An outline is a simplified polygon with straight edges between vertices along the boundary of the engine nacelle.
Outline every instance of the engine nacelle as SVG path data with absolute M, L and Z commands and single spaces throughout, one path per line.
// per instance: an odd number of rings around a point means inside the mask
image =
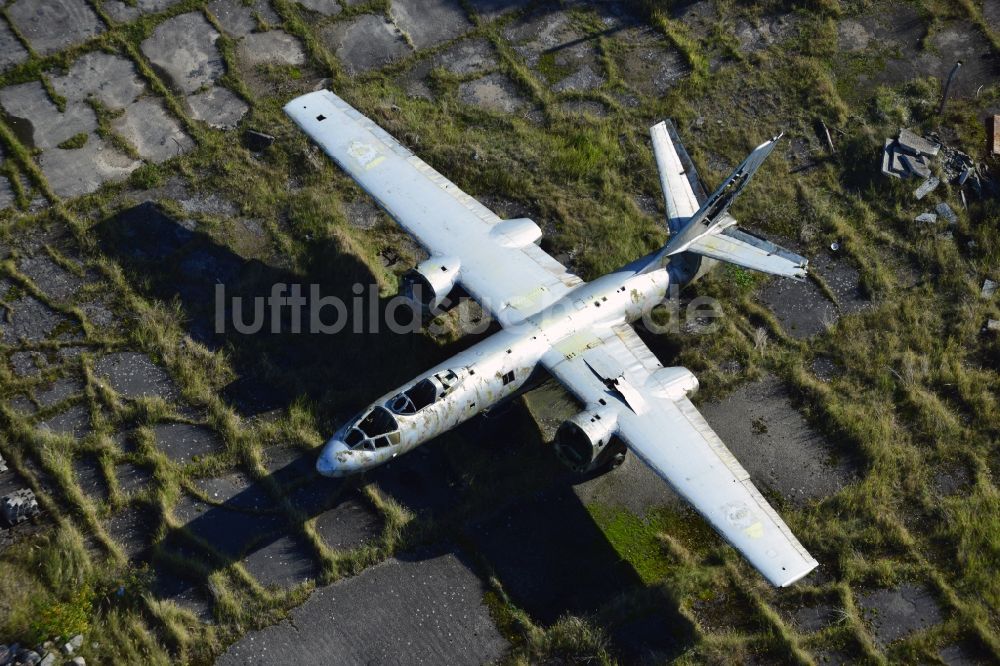
M 460 269 L 460 263 L 458 259 L 453 257 L 441 257 L 435 256 L 421 263 L 415 268 L 407 272 L 402 279 L 402 287 L 401 291 L 404 297 L 411 301 L 426 313 L 437 307 L 453 289 L 457 281 Z
M 624 446 L 613 438 L 617 428 L 617 413 L 606 407 L 594 405 L 563 422 L 556 433 L 555 448 L 558 457 L 567 466 L 577 472 L 587 472 L 592 471 L 607 463 L 613 462 L 615 457 L 621 456 L 623 460 Z
M 674 400 L 684 397 L 691 397 L 696 393 L 699 387 L 699 383 L 693 372 L 683 367 L 677 366 L 660 368 L 652 374 L 648 381 L 647 386 L 654 394 Z

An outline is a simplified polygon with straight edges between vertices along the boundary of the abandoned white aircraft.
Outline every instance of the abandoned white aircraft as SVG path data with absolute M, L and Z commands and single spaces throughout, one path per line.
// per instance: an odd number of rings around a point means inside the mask
M 714 528 L 775 586 L 790 586 L 818 565 L 751 482 L 749 476 L 688 399 L 698 387 L 698 380 L 684 367 L 663 367 L 629 325 L 666 297 L 668 285 L 688 283 L 716 259 L 800 280 L 806 276 L 806 259 L 734 228 L 729 208 L 781 136 L 759 145 L 707 200 L 672 126 L 662 122 L 650 130 L 672 234 L 666 247 L 587 284 L 538 247 L 541 229 L 530 219 L 502 220 L 333 93 L 319 90 L 288 102 L 284 112 L 431 254 L 403 279 L 402 292 L 426 309 L 437 306 L 458 283 L 503 325 L 503 329 L 378 400 L 345 425 L 327 442 L 316 464 L 320 474 L 337 477 L 368 470 L 414 448 L 518 392 L 537 368 L 544 368 L 579 400 L 583 410 L 560 426 L 555 444 L 560 459 L 578 471 L 594 471 L 622 460 L 627 447 L 693 505 Z

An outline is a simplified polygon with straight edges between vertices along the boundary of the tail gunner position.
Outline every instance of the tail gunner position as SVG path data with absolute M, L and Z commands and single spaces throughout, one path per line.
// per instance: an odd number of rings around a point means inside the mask
M 650 129 L 672 235 L 666 247 L 587 284 L 538 247 L 541 229 L 528 218 L 503 220 L 426 164 L 374 123 L 329 91 L 317 91 L 290 101 L 284 110 L 313 140 L 431 254 L 403 279 L 403 293 L 430 311 L 459 283 L 502 324 L 503 329 L 381 398 L 341 428 L 326 444 L 316 464 L 320 474 L 342 477 L 368 470 L 416 447 L 516 393 L 537 369 L 548 371 L 576 397 L 583 410 L 559 427 L 555 450 L 571 468 L 585 472 L 609 465 L 630 449 L 687 500 L 774 585 L 789 586 L 818 565 L 749 480 L 749 476 L 688 400 L 699 385 L 695 376 L 683 367 L 663 367 L 629 326 L 666 297 L 668 285 L 689 283 L 718 260 L 797 279 L 805 279 L 807 260 L 736 228 L 728 209 L 781 137 L 763 143 L 706 199 L 688 157 L 670 124 L 661 123 Z

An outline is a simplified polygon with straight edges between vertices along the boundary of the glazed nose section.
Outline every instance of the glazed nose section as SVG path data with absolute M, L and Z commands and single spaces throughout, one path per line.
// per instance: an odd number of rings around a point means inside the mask
M 327 442 L 317 460 L 316 467 L 319 474 L 329 477 L 339 477 L 353 472 L 351 461 L 353 453 L 345 443 L 335 438 Z

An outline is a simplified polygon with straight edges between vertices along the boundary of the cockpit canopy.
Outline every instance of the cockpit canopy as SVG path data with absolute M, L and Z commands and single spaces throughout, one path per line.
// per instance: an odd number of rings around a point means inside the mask
M 452 370 L 437 373 L 418 382 L 409 388 L 389 399 L 386 404 L 389 409 L 396 414 L 403 415 L 412 415 L 446 396 L 459 382 L 459 374 Z
M 394 416 L 385 407 L 375 407 L 356 422 L 348 431 L 344 439 L 345 444 L 352 449 L 359 449 L 372 450 L 397 444 L 401 441 L 398 424 Z

